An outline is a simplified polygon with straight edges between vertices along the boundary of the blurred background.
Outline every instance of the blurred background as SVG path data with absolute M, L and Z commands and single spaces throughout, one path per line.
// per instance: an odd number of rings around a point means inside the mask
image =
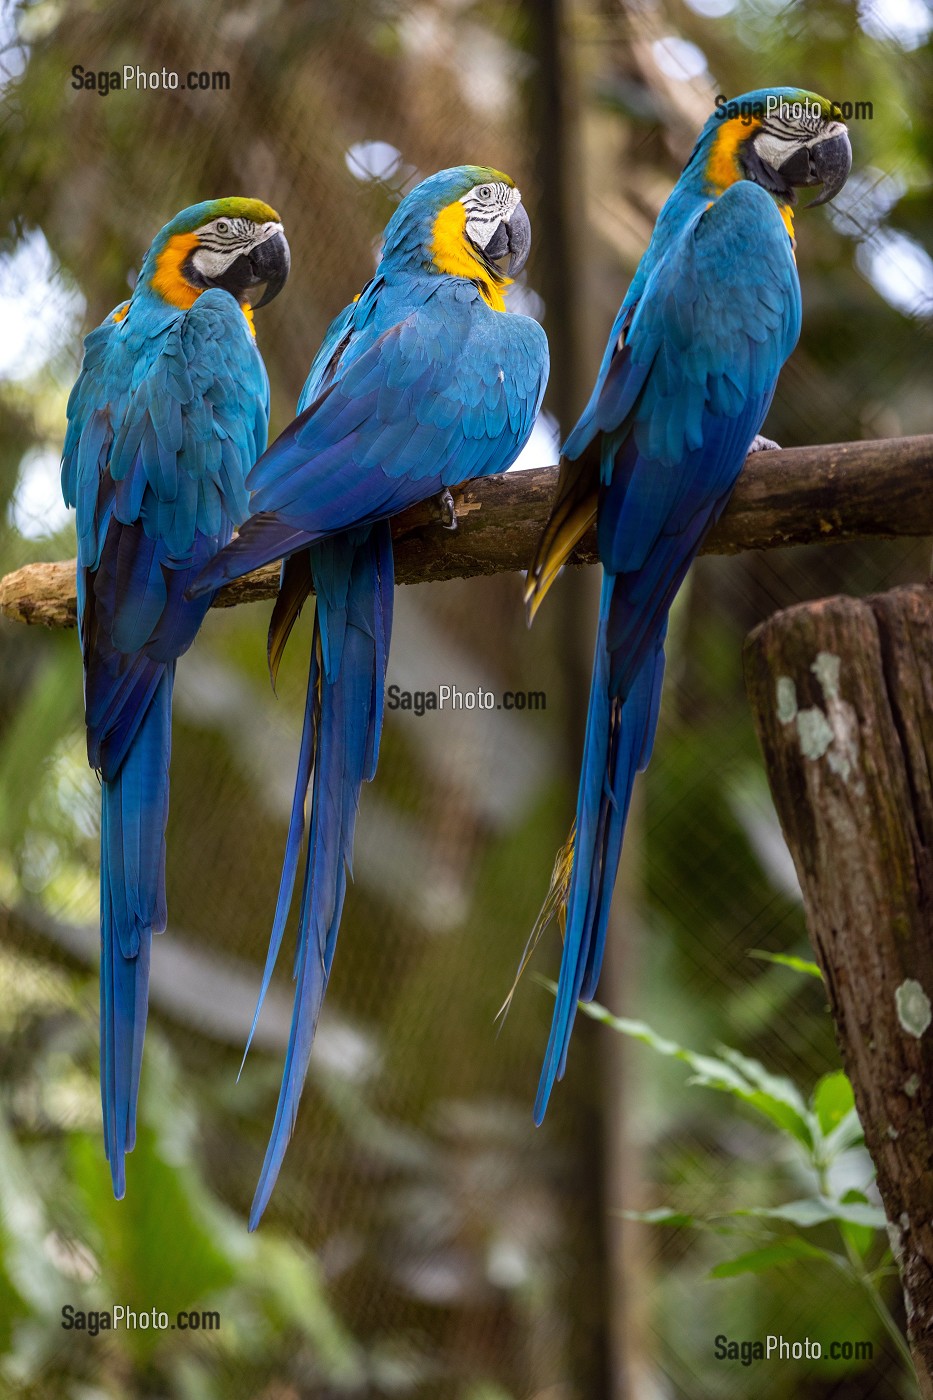
M 239 1083 L 236 1078 L 271 925 L 300 728 L 311 618 L 301 620 L 273 697 L 265 671 L 266 603 L 213 614 L 178 670 L 168 845 L 169 931 L 156 942 L 139 1145 L 128 1163 L 128 1198 L 114 1204 L 102 1149 L 97 1080 L 98 785 L 86 764 L 77 637 L 0 622 L 0 1385 L 4 1394 L 89 1400 L 134 1396 L 503 1400 L 887 1399 L 916 1393 L 895 1340 L 902 1304 L 880 1232 L 854 1225 L 845 1239 L 850 1271 L 835 1266 L 838 1226 L 816 1220 L 799 1236 L 779 1217 L 726 1217 L 831 1192 L 875 1208 L 870 1161 L 854 1145 L 822 1176 L 761 1113 L 689 1080 L 683 1065 L 582 1016 L 545 1126 L 534 1130 L 530 1111 L 553 998 L 526 974 L 500 1033 L 495 1025 L 573 812 L 598 581 L 591 571 L 565 574 L 531 633 L 523 626 L 516 575 L 399 589 L 389 681 L 413 691 L 445 684 L 547 692 L 543 712 L 388 713 L 378 778 L 364 793 L 340 947 L 293 1142 L 261 1231 L 248 1237 L 245 1222 L 275 1105 L 291 1005 L 286 956 Z M 545 418 L 523 464 L 545 464 L 585 401 L 614 312 L 715 95 L 786 83 L 873 108 L 852 125 L 853 175 L 835 205 L 797 219 L 805 327 L 765 428 L 784 446 L 933 431 L 933 80 L 933 14 L 925 0 L 524 0 L 233 0 L 166 0 L 144 10 L 126 0 L 8 0 L 0 9 L 0 571 L 74 555 L 74 529 L 57 484 L 66 398 L 79 366 L 82 336 L 125 296 L 153 233 L 186 203 L 231 193 L 263 197 L 283 214 L 294 263 L 288 290 L 256 321 L 273 388 L 273 434 L 285 425 L 326 324 L 371 275 L 380 232 L 400 195 L 424 174 L 461 161 L 495 164 L 515 177 L 535 227 L 532 260 L 510 304 L 544 320 L 554 360 Z M 901 540 L 701 560 L 675 607 L 662 721 L 652 767 L 637 789 L 600 1002 L 699 1052 L 730 1045 L 807 1098 L 819 1084 L 826 1130 L 845 1108 L 831 1024 L 819 980 L 751 952 L 810 958 L 796 880 L 771 807 L 743 691 L 740 648 L 749 629 L 780 606 L 841 591 L 863 594 L 928 576 L 929 544 Z M 218 1310 L 217 1331 L 64 1332 L 61 1307 Z M 872 1358 L 743 1364 L 716 1358 L 714 1338 L 761 1338 L 868 1341 Z M 229 91 L 76 91 L 70 71 L 119 69 L 228 71 Z M 556 974 L 560 938 L 552 928 L 534 960 L 539 974 Z M 724 1261 L 763 1242 L 770 1255 L 731 1273 Z

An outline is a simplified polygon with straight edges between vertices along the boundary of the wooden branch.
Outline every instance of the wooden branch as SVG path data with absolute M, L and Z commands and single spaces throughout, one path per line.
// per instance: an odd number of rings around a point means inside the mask
M 933 1398 L 933 879 L 933 587 L 915 586 L 865 600 L 833 598 L 795 607 L 774 616 L 752 633 L 746 645 L 746 679 L 774 799 L 802 886 L 811 938 L 824 975 L 839 1043 L 873 1161 L 905 1294 L 909 1339 L 923 1398 Z
M 726 554 L 798 544 L 826 543 L 857 537 L 925 536 L 933 533 L 933 436 L 810 447 L 755 454 L 748 459 L 726 512 L 703 546 L 706 552 Z M 557 477 L 556 466 L 476 480 L 455 494 L 460 525 L 455 533 L 441 529 L 434 502 L 425 502 L 397 517 L 392 528 L 396 544 L 396 575 L 398 583 L 414 583 L 526 569 L 547 516 Z M 74 562 L 28 565 L 0 580 L 0 614 L 23 622 L 54 627 L 75 625 Z M 214 606 L 228 606 L 275 596 L 278 584 L 278 566 L 268 566 L 220 591 Z M 571 561 L 577 565 L 596 562 L 595 533 L 587 534 Z

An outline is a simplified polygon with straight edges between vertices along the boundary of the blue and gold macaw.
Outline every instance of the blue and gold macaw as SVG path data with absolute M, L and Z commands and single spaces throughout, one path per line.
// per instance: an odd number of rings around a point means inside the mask
M 345 892 L 361 783 L 374 776 L 381 730 L 394 579 L 389 516 L 425 498 L 440 494 L 452 512 L 449 488 L 474 477 L 501 472 L 510 466 L 529 437 L 544 392 L 549 358 L 544 333 L 534 320 L 505 312 L 503 289 L 528 258 L 531 227 L 512 180 L 492 168 L 464 166 L 436 173 L 405 196 L 386 228 L 380 264 L 359 298 L 334 320 L 300 397 L 298 416 L 249 473 L 251 518 L 238 536 L 204 571 L 197 587 L 212 587 L 285 556 L 281 589 L 270 629 L 269 656 L 273 677 L 288 634 L 313 580 L 317 600 L 305 718 L 286 854 L 260 1003 L 278 954 L 295 882 L 309 784 L 308 844 L 300 906 L 294 1014 L 276 1117 L 249 1220 L 254 1229 L 270 1197 L 290 1136 L 332 963 Z M 507 274 L 497 265 L 508 256 Z
M 289 272 L 289 253 L 278 214 L 263 202 L 239 197 L 206 201 L 185 209 L 159 232 L 146 256 L 132 295 L 86 337 L 83 367 L 69 399 L 61 478 L 65 502 L 76 507 L 78 624 L 84 664 L 88 758 L 102 782 L 101 879 L 100 1063 L 105 1146 L 117 1199 L 125 1193 L 125 1153 L 132 1150 L 146 1017 L 152 933 L 165 928 L 165 834 L 168 806 L 172 692 L 177 658 L 190 646 L 211 602 L 210 594 L 189 602 L 184 593 L 190 580 L 228 540 L 247 512 L 246 473 L 266 446 L 270 387 L 256 342 L 248 290 L 265 283 L 261 306 L 278 294 Z
M 591 398 L 564 447 L 555 501 L 527 578 L 526 601 L 532 618 L 563 563 L 594 520 L 604 574 L 575 827 L 558 861 L 542 919 L 561 909 L 565 934 L 556 1005 L 535 1105 L 535 1120 L 542 1122 L 555 1079 L 563 1075 L 577 1003 L 595 994 L 634 777 L 648 763 L 657 724 L 668 610 L 705 535 L 721 514 L 770 406 L 781 367 L 799 339 L 801 311 L 792 216 L 796 187 L 823 184 L 815 205 L 832 199 L 847 179 L 852 157 L 846 130 L 825 99 L 798 89 L 758 90 L 719 107 L 702 129 L 689 161 L 666 203 L 613 326 Z

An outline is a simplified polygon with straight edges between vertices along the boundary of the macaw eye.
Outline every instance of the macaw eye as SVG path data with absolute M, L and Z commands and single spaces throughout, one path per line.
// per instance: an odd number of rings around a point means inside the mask
M 222 219 L 216 222 L 215 227 L 217 234 L 224 235 L 229 232 L 230 226 L 228 222 Z
M 479 198 L 484 201 L 489 201 L 492 197 L 492 190 L 490 186 L 485 185 L 480 187 L 479 186 L 477 193 Z

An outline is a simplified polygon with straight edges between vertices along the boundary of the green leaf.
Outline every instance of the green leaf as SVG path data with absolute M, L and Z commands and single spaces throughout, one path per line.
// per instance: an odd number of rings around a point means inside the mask
M 818 965 L 814 962 L 792 955 L 772 953 L 757 949 L 749 951 L 748 956 L 759 960 L 790 969 L 822 981 L 822 974 Z
M 750 1208 L 733 1211 L 731 1215 L 747 1215 L 765 1219 L 778 1219 L 805 1229 L 831 1221 L 844 1222 L 877 1230 L 886 1229 L 884 1211 L 867 1203 L 835 1201 L 825 1197 L 815 1197 L 792 1202 L 773 1208 Z
M 754 1088 L 753 1093 L 740 1095 L 751 1106 L 781 1129 L 788 1132 L 811 1153 L 814 1145 L 814 1123 L 800 1092 L 790 1079 L 770 1073 L 759 1062 L 731 1048 L 719 1046 L 720 1052 L 726 1060 L 741 1072 Z
M 804 1259 L 827 1259 L 826 1252 L 799 1238 L 793 1238 L 749 1251 L 717 1264 L 710 1270 L 709 1278 L 729 1278 L 745 1273 L 761 1273 L 773 1268 Z
M 685 1062 L 694 1072 L 688 1083 L 729 1093 L 749 1105 L 776 1127 L 792 1136 L 812 1157 L 814 1149 L 814 1123 L 796 1086 L 789 1079 L 771 1074 L 757 1061 L 727 1047 L 720 1047 L 722 1057 L 700 1054 L 658 1034 L 643 1022 L 615 1017 L 599 1003 L 580 1003 L 580 1010 L 618 1032 L 648 1045 L 658 1053 Z
M 867 1225 L 855 1224 L 848 1221 L 840 1221 L 840 1228 L 842 1235 L 860 1257 L 864 1259 L 869 1253 L 878 1238 L 878 1232 L 876 1228 Z M 847 1205 L 870 1205 L 865 1194 L 853 1188 L 844 1193 L 840 1200 Z
M 856 1110 L 854 1106 L 833 1129 L 824 1140 L 821 1150 L 822 1162 L 827 1165 L 844 1152 L 863 1142 L 863 1130 Z
M 854 1095 L 850 1081 L 843 1071 L 839 1070 L 823 1076 L 816 1085 L 812 1097 L 812 1107 L 822 1132 L 827 1137 L 854 1108 Z

